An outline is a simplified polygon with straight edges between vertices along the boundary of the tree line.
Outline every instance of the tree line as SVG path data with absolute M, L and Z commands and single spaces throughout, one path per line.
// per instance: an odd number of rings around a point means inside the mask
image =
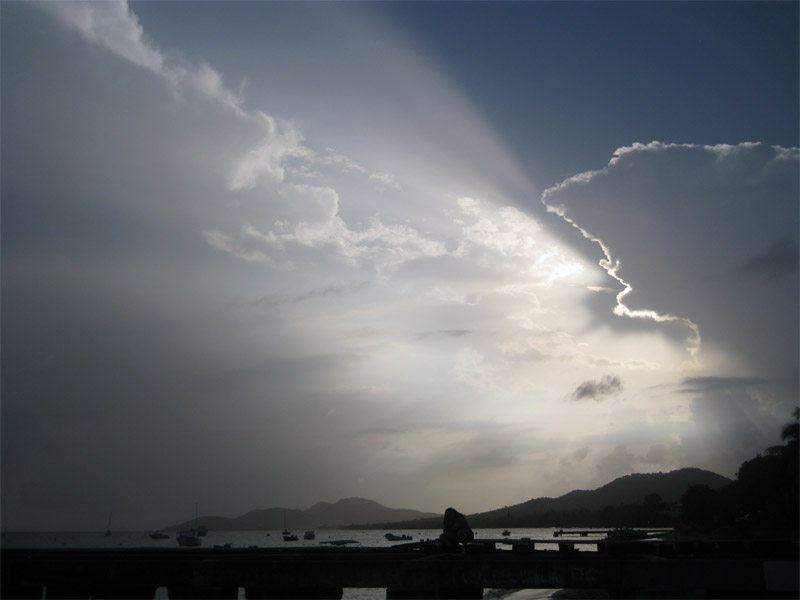
M 792 414 L 794 420 L 783 427 L 780 435 L 785 444 L 768 448 L 763 455 L 759 454 L 741 465 L 733 482 L 717 490 L 701 485 L 690 486 L 681 501 L 680 518 L 683 525 L 693 530 L 746 537 L 782 534 L 797 539 L 800 522 L 800 408 L 795 408 Z
M 548 510 L 530 514 L 516 514 L 511 511 L 481 516 L 480 527 L 537 527 L 592 528 L 627 527 L 653 528 L 672 527 L 689 532 L 735 537 L 750 537 L 774 535 L 798 537 L 800 506 L 799 488 L 800 468 L 798 464 L 800 432 L 800 409 L 795 408 L 792 414 L 794 420 L 783 427 L 781 437 L 785 443 L 771 448 L 742 464 L 734 481 L 716 490 L 706 484 L 689 485 L 679 502 L 665 502 L 659 494 L 647 494 L 639 504 L 622 504 L 596 509 L 584 508 L 565 510 Z

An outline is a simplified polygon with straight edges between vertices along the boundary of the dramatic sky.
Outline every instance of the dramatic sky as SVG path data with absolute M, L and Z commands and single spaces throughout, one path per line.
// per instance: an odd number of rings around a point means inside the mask
M 2 2 L 2 526 L 6 529 L 103 529 L 111 511 L 115 529 L 153 529 L 203 513 L 233 517 L 258 507 L 309 508 L 313 503 L 360 495 L 392 507 L 473 512 L 599 486 L 621 475 L 699 466 L 733 478 L 741 463 L 774 444 L 798 399 L 798 3 L 428 3 Z

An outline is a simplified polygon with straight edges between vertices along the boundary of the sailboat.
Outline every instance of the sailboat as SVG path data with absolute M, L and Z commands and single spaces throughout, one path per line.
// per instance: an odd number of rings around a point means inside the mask
M 285 509 L 283 515 L 284 527 L 282 533 L 284 535 L 289 535 L 292 533 L 287 529 L 286 522 L 286 511 Z
M 111 531 L 110 527 L 111 523 L 111 513 L 109 513 L 109 516 L 107 529 L 105 533 L 105 536 L 111 536 Z
M 284 541 L 297 541 L 298 537 L 290 532 L 286 527 L 286 511 L 284 511 L 284 529 L 282 533 Z
M 196 503 L 195 512 L 195 528 L 190 529 L 188 530 L 180 531 L 176 537 L 177 542 L 181 546 L 201 546 L 201 540 L 196 529 L 197 525 L 197 505 Z

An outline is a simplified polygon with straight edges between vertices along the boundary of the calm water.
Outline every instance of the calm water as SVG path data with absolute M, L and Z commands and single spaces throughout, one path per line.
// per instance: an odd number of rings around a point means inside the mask
M 149 532 L 113 532 L 111 536 L 105 536 L 103 532 L 3 532 L 1 544 L 5 548 L 171 548 L 177 546 L 174 532 L 168 532 L 170 539 L 154 540 L 149 537 Z M 252 546 L 267 548 L 294 547 L 316 547 L 327 541 L 347 539 L 357 540 L 364 547 L 387 547 L 405 542 L 390 542 L 385 539 L 386 530 L 317 530 L 315 540 L 303 540 L 304 531 L 293 531 L 300 539 L 294 542 L 284 542 L 281 531 L 211 531 L 203 540 L 203 547 L 210 548 L 216 545 L 230 544 L 233 548 L 246 548 Z M 536 544 L 539 549 L 557 549 L 557 541 L 561 538 L 553 538 L 554 528 L 534 528 L 530 529 L 513 529 L 510 536 L 504 537 L 501 529 L 475 529 L 476 539 L 519 540 L 524 537 L 539 540 L 553 540 L 553 544 Z M 488 589 L 483 592 L 486 599 L 535 600 L 561 597 L 564 592 L 549 589 L 535 590 L 494 590 Z M 382 600 L 386 597 L 384 588 L 345 588 L 342 600 Z M 412 535 L 413 541 L 438 538 L 441 529 L 395 530 L 396 534 Z M 155 599 L 168 599 L 167 588 L 158 588 Z M 576 545 L 577 550 L 594 551 L 596 547 Z M 497 548 L 510 550 L 511 546 L 498 544 Z M 244 598 L 244 591 L 240 587 L 239 598 Z M 571 541 L 586 541 L 588 538 L 577 538 Z M 597 540 L 604 536 L 598 535 Z
M 113 532 L 111 536 L 105 536 L 103 532 L 3 532 L 1 546 L 8 548 L 106 548 L 173 547 L 177 545 L 174 532 L 168 532 L 170 539 L 154 540 L 149 537 L 149 532 Z M 281 530 L 267 531 L 218 531 L 210 530 L 203 540 L 203 547 L 228 544 L 236 548 L 258 546 L 263 548 L 284 547 L 316 547 L 327 541 L 346 539 L 352 539 L 367 547 L 389 547 L 404 542 L 390 542 L 385 539 L 386 530 L 323 530 L 315 530 L 316 540 L 303 540 L 304 530 L 292 530 L 300 539 L 294 542 L 284 542 Z M 502 534 L 503 529 L 475 529 L 476 539 L 504 539 L 512 541 L 524 538 L 553 540 L 553 545 L 536 545 L 541 549 L 558 549 L 556 544 L 561 538 L 553 538 L 554 528 L 511 529 L 511 535 L 506 538 Z M 397 530 L 392 533 L 411 535 L 414 541 L 438 538 L 442 529 L 420 529 L 416 530 Z M 588 539 L 575 537 L 571 540 L 562 538 L 566 541 L 584 541 Z M 579 550 L 594 550 L 594 546 L 578 547 Z M 601 539 L 605 536 L 599 533 L 595 539 Z M 511 546 L 498 545 L 500 550 Z

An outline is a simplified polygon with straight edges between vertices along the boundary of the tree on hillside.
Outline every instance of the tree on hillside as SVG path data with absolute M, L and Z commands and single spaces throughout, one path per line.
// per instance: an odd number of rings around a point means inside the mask
M 781 435 L 781 439 L 787 444 L 784 446 L 775 446 L 768 448 L 766 452 L 771 455 L 782 456 L 797 455 L 800 447 L 800 407 L 796 407 L 792 413 L 794 421 L 788 423 L 782 428 Z
M 763 456 L 759 454 L 741 465 L 734 482 L 720 490 L 716 498 L 709 490 L 689 489 L 683 499 L 681 516 L 684 523 L 700 528 L 724 526 L 737 535 L 787 535 L 797 539 L 800 508 L 800 471 L 798 445 L 800 438 L 800 409 L 795 408 L 792 414 L 794 420 L 782 428 L 781 437 L 787 444 L 768 448 Z M 709 514 L 711 509 L 715 511 L 712 519 Z
M 702 529 L 706 529 L 716 524 L 720 515 L 721 494 L 708 486 L 703 484 L 689 486 L 681 501 L 681 508 L 680 515 L 683 522 L 694 527 Z

